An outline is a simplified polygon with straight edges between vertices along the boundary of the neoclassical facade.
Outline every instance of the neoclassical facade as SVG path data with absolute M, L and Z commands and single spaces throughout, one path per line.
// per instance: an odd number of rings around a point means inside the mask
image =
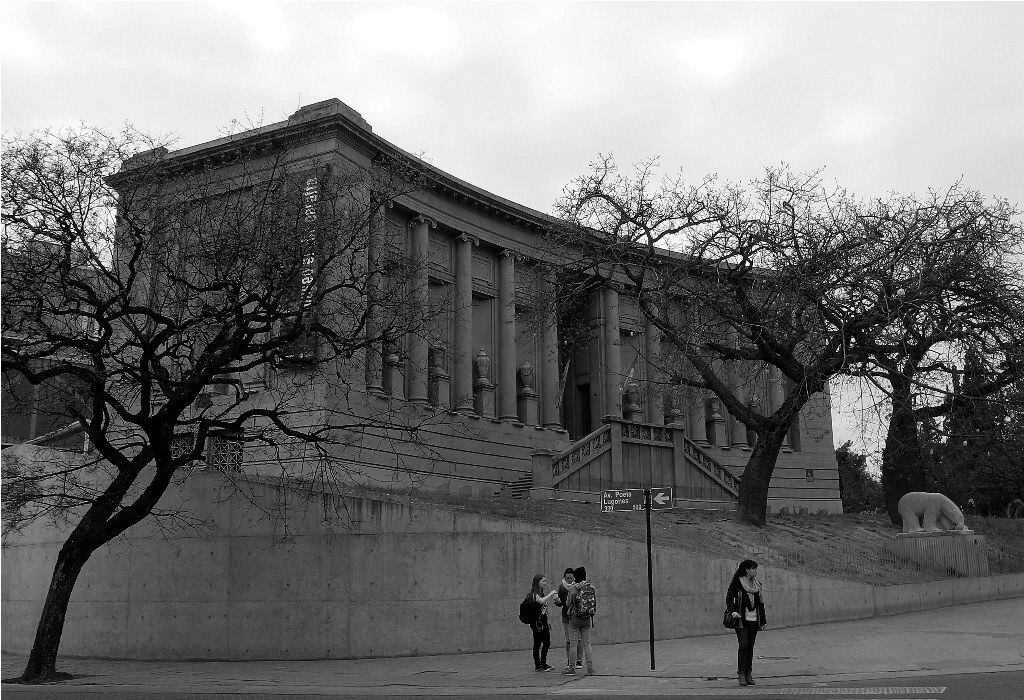
M 734 498 L 754 437 L 709 394 L 666 384 L 649 360 L 661 354 L 658 335 L 631 303 L 610 290 L 598 290 L 576 319 L 553 318 L 550 274 L 539 261 L 550 262 L 553 256 L 544 234 L 554 222 L 550 217 L 477 188 L 417 158 L 378 136 L 359 114 L 335 98 L 301 108 L 287 120 L 257 130 L 164 154 L 168 162 L 210 158 L 245 141 L 294 144 L 293 168 L 400 158 L 421 172 L 426 185 L 399 196 L 373 221 L 367 255 L 372 268 L 388 269 L 387 256 L 405 256 L 409 306 L 414 316 L 430 319 L 424 332 L 412 333 L 397 345 L 375 344 L 350 369 L 350 382 L 365 411 L 389 410 L 407 417 L 430 414 L 441 418 L 426 423 L 421 445 L 376 435 L 336 453 L 356 478 L 380 483 L 405 484 L 482 496 L 506 491 L 541 498 L 596 499 L 602 488 L 654 485 L 674 486 L 680 505 L 728 504 Z M 841 512 L 828 397 L 821 394 L 807 406 L 788 438 L 771 483 L 769 507 L 773 510 Z M 779 403 L 784 388 L 778 374 L 735 375 L 736 390 L 755 401 Z M 246 451 L 242 469 L 274 472 L 273 456 Z M 571 341 L 559 335 L 569 319 L 586 330 Z M 369 296 L 385 294 L 384 274 L 371 278 Z M 333 396 L 313 390 L 309 402 L 330 405 Z M 373 337 L 382 319 L 370 315 L 366 331 Z

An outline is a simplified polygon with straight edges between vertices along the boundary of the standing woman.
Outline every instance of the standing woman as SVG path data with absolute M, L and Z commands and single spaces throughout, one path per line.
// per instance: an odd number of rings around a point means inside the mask
M 545 589 L 549 583 L 543 574 L 538 574 L 533 578 L 532 589 L 534 601 L 539 607 L 539 612 L 535 620 L 531 625 L 533 632 L 533 655 L 536 671 L 550 671 L 554 669 L 546 663 L 546 658 L 550 643 L 550 629 L 547 617 L 547 603 L 558 594 L 557 589 L 545 594 Z
M 738 642 L 738 651 L 737 672 L 739 684 L 743 686 L 755 684 L 751 674 L 752 668 L 753 650 L 757 633 L 766 623 L 764 608 L 761 593 L 761 584 L 757 577 L 757 562 L 748 559 L 741 562 L 729 586 L 726 597 L 726 606 L 736 624 L 736 631 Z

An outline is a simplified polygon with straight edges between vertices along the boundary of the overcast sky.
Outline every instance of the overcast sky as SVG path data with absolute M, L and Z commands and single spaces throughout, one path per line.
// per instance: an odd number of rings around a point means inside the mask
M 369 3 L 3 2 L 0 6 L 1 127 L 22 130 L 80 123 L 112 127 L 128 122 L 151 134 L 176 136 L 178 148 L 221 136 L 233 121 L 277 122 L 302 105 L 336 96 L 362 114 L 376 133 L 464 180 L 547 213 L 564 185 L 599 153 L 612 152 L 622 164 L 657 155 L 665 168 L 695 179 L 711 171 L 733 180 L 750 180 L 765 166 L 785 161 L 798 169 L 825 167 L 826 177 L 865 197 L 946 187 L 959 179 L 986 193 L 1024 204 L 1024 3 L 796 3 Z M 838 419 L 836 442 L 849 436 L 864 444 L 850 420 Z

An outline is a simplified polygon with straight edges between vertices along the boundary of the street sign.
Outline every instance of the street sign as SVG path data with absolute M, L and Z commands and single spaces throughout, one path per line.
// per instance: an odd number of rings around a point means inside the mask
M 671 487 L 653 487 L 650 489 L 651 495 L 651 510 L 672 509 L 672 505 L 673 491 Z
M 623 489 L 619 490 L 602 490 L 601 507 L 601 512 L 637 511 L 644 510 L 645 506 L 645 498 L 644 489 Z
M 645 489 L 602 490 L 601 507 L 601 512 L 641 511 L 645 509 Z M 651 495 L 651 510 L 672 509 L 672 503 L 673 491 L 671 487 L 652 487 L 650 491 Z

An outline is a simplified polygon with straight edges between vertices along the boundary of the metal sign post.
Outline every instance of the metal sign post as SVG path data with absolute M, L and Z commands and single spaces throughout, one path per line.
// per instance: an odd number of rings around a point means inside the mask
M 650 651 L 651 671 L 655 670 L 654 631 L 654 627 L 653 614 L 654 610 L 653 599 L 653 582 L 651 528 L 650 520 L 652 495 L 650 490 L 646 490 L 646 506 L 647 544 L 647 567 L 649 610 L 649 629 Z
M 647 558 L 649 617 L 649 629 L 651 670 L 656 670 L 654 645 L 653 596 L 653 571 L 650 514 L 652 510 L 666 510 L 672 508 L 672 487 L 653 487 L 649 489 L 623 489 L 602 491 L 601 506 L 602 512 L 624 512 L 644 510 L 646 515 L 647 537 Z

